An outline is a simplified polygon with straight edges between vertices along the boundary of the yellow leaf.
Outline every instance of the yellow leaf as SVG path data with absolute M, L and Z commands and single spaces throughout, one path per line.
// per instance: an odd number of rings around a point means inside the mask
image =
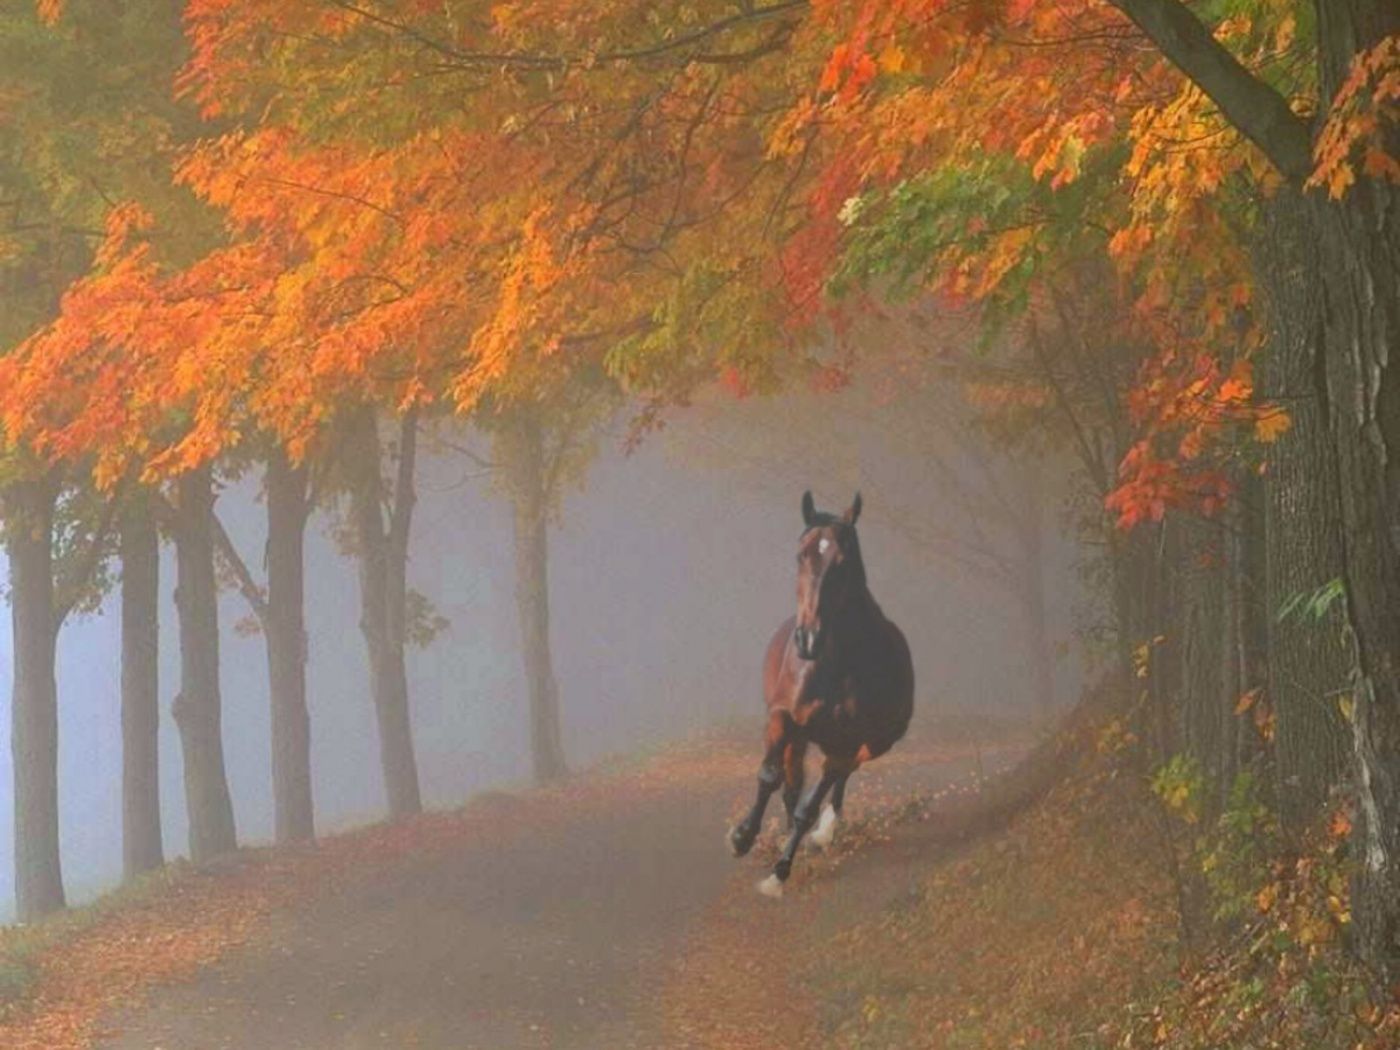
M 1346 694 L 1339 697 L 1337 701 L 1340 712 L 1345 720 L 1349 723 L 1353 720 L 1354 700 L 1350 694 Z
M 896 45 L 890 45 L 880 52 L 877 59 L 880 69 L 887 73 L 900 73 L 907 67 L 907 56 L 903 49 Z
M 1235 707 L 1235 714 L 1240 715 L 1248 711 L 1258 698 L 1261 692 L 1261 687 L 1255 687 L 1240 696 Z
M 1280 408 L 1274 407 L 1258 418 L 1255 422 L 1254 430 L 1256 439 L 1264 444 L 1272 444 L 1291 428 L 1291 418 L 1287 412 Z
M 1271 883 L 1261 888 L 1256 897 L 1256 903 L 1260 912 L 1266 914 L 1271 910 L 1278 896 L 1279 888 L 1278 883 Z

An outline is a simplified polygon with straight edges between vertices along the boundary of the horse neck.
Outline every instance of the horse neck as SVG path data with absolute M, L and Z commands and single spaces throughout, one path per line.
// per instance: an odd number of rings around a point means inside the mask
M 883 618 L 875 599 L 865 584 L 863 577 L 852 581 L 852 591 L 829 626 L 834 643 L 828 650 L 829 662 L 836 664 L 847 664 L 861 649 L 863 643 Z
M 869 598 L 867 578 L 858 536 L 852 528 L 850 543 L 846 553 L 847 559 L 847 571 L 852 575 L 852 586 L 856 591 L 863 592 L 865 597 Z

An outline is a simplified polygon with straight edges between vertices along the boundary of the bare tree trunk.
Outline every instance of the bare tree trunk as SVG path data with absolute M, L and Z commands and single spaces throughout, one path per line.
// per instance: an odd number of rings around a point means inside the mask
M 1354 650 L 1352 740 L 1360 814 L 1361 864 L 1353 898 L 1357 949 L 1388 987 L 1400 974 L 1400 381 L 1392 370 L 1400 333 L 1400 188 L 1382 178 L 1363 175 L 1341 200 L 1333 201 L 1314 190 L 1303 202 L 1306 235 L 1319 251 L 1304 262 L 1304 284 L 1321 289 L 1328 425 L 1339 485 L 1348 627 Z M 1314 168 L 1313 128 L 1291 111 L 1286 98 L 1242 66 L 1189 7 L 1178 0 L 1113 0 L 1178 67 L 1210 96 L 1227 119 L 1258 145 L 1287 178 L 1300 185 Z M 1326 115 L 1356 56 L 1400 31 L 1400 8 L 1391 0 L 1317 0 L 1315 9 L 1321 112 Z
M 1262 482 L 1265 541 L 1265 619 L 1267 634 L 1268 695 L 1276 713 L 1275 794 L 1283 824 L 1296 833 L 1317 818 L 1331 790 L 1344 781 L 1350 762 L 1350 732 L 1339 705 L 1349 685 L 1349 656 L 1343 645 L 1344 611 L 1340 603 L 1319 620 L 1299 615 L 1279 618 L 1279 609 L 1296 596 L 1315 592 L 1344 574 L 1338 481 L 1327 428 L 1325 377 L 1323 370 L 1323 293 L 1309 276 L 1316 271 L 1316 247 L 1305 219 L 1304 203 L 1296 190 L 1284 189 L 1268 204 L 1255 257 L 1268 296 L 1271 336 L 1261 373 L 1261 394 L 1288 412 L 1292 423 L 1271 449 Z
M 1330 423 L 1337 453 L 1343 524 L 1343 547 L 1348 618 L 1355 649 L 1353 744 L 1363 824 L 1363 862 L 1357 886 L 1356 928 L 1361 954 L 1390 979 L 1400 974 L 1400 475 L 1400 379 L 1392 369 L 1396 347 L 1400 345 L 1400 193 L 1376 183 L 1355 187 L 1347 204 L 1315 206 L 1321 213 L 1322 279 L 1325 298 Z
M 1026 490 L 1026 519 L 1017 523 L 1020 542 L 1019 563 L 1022 577 L 1019 589 L 1025 630 L 1030 682 L 1037 711 L 1042 719 L 1048 719 L 1054 709 L 1054 656 L 1051 646 L 1045 583 L 1043 508 L 1040 489 L 1032 481 Z
M 380 444 L 377 425 L 372 409 L 363 408 L 350 420 L 345 451 L 350 478 L 351 511 L 358 548 L 361 592 L 361 629 L 366 645 L 380 740 L 381 762 L 390 815 L 397 818 L 421 812 L 421 800 L 410 714 L 405 662 L 406 581 L 408 542 L 414 501 L 417 419 L 413 410 L 404 415 L 401 426 L 396 487 L 388 526 L 384 518 Z
M 264 630 L 269 672 L 275 837 L 278 844 L 307 840 L 315 836 L 310 754 L 310 728 L 306 691 L 307 635 L 304 616 L 304 535 L 309 513 L 307 468 L 293 465 L 279 448 L 268 457 L 266 476 L 266 491 L 268 515 L 267 556 L 267 595 Z
M 542 428 L 536 416 L 524 409 L 512 420 L 500 446 L 514 508 L 514 537 L 516 572 L 516 596 L 521 637 L 523 663 L 529 699 L 532 762 L 535 781 L 543 783 L 560 778 L 567 772 L 561 737 L 558 692 L 552 664 L 549 634 L 548 539 L 549 484 Z
M 66 906 L 60 856 L 57 761 L 58 757 L 57 693 L 54 669 L 57 625 L 53 573 L 53 521 L 56 487 L 51 478 L 15 482 L 6 494 L 13 634 L 12 752 L 14 784 L 14 817 L 17 918 L 29 923 Z
M 131 498 L 121 520 L 120 535 L 122 644 L 121 691 L 123 831 L 123 873 L 128 880 L 164 864 L 159 786 L 158 599 L 159 575 L 159 538 L 151 508 L 143 493 Z
M 185 474 L 178 480 L 174 527 L 177 561 L 176 604 L 180 626 L 181 687 L 172 709 L 181 738 L 191 860 L 199 863 L 237 848 L 237 837 L 222 744 L 219 666 L 218 596 L 214 565 L 213 498 L 211 469 L 204 467 Z

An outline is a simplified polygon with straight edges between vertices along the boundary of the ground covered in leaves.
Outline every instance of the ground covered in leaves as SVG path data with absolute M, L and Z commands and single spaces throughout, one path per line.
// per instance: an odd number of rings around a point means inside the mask
M 669 1050 L 976 1048 L 1376 1050 L 1400 1045 L 1400 1010 L 1372 990 L 1347 957 L 1346 813 L 1286 852 L 1265 810 L 1247 791 L 1209 828 L 1181 805 L 1182 789 L 1161 780 L 1116 723 L 1078 726 L 1071 765 L 1028 805 L 1000 806 L 998 788 L 1047 755 L 987 730 L 945 722 L 853 780 L 848 822 L 830 851 L 804 851 L 781 903 L 753 892 L 780 845 L 776 814 L 751 858 L 720 871 L 713 899 L 702 895 L 664 956 L 646 963 L 648 986 L 628 1005 L 576 1028 L 521 1023 L 521 1046 L 573 1048 L 568 1031 L 606 1032 L 609 1046 L 659 1046 Z M 723 820 L 742 811 L 751 781 L 752 748 L 731 737 L 698 740 L 609 766 L 550 790 L 485 796 L 460 810 L 330 838 L 309 849 L 247 851 L 203 871 L 179 865 L 55 923 L 0 932 L 0 1045 L 10 1050 L 80 1050 L 113 1035 L 113 1017 L 135 1018 L 148 995 L 241 957 L 253 970 L 286 916 L 339 894 L 352 902 L 400 869 L 411 888 L 424 870 L 457 870 L 464 855 L 484 849 L 519 857 L 647 810 L 664 825 L 675 804 L 713 806 L 685 841 L 714 821 L 715 854 Z M 164 1005 L 181 1025 L 189 1002 L 180 996 Z
M 885 808 L 873 829 L 856 829 L 779 909 L 760 907 L 742 885 L 712 910 L 668 989 L 669 1046 L 730 1050 L 832 1048 L 878 1050 L 1105 1050 L 1153 1047 L 1165 1050 L 1380 1050 L 1400 1045 L 1400 1008 L 1375 994 L 1346 952 L 1345 816 L 1288 854 L 1268 833 L 1266 811 L 1254 805 L 1222 813 L 1218 828 L 1185 823 L 1153 788 L 1150 765 L 1120 725 L 1081 726 L 1080 756 L 1066 777 L 1006 824 L 968 825 L 952 836 L 940 818 L 949 798 L 924 798 Z
M 532 981 L 531 945 L 581 923 L 590 930 L 612 914 L 617 878 L 627 872 L 665 880 L 634 885 L 612 942 L 597 945 L 598 958 L 579 967 L 612 972 L 601 956 L 626 951 L 647 913 L 644 899 L 682 895 L 663 925 L 684 928 L 690 909 L 703 909 L 713 897 L 692 890 L 712 883 L 716 894 L 728 880 L 750 892 L 767 859 L 732 862 L 721 845 L 725 819 L 751 794 L 756 744 L 750 731 L 709 736 L 614 762 L 549 790 L 487 794 L 459 810 L 324 839 L 312 848 L 247 850 L 203 871 L 179 864 L 94 906 L 32 928 L 0 931 L 0 988 L 9 989 L 0 1016 L 0 1045 L 9 1050 L 77 1050 L 95 1045 L 187 1046 L 208 1036 L 227 1046 L 249 1045 L 250 1032 L 278 1010 L 291 1013 L 277 1023 L 283 1036 L 319 1010 L 294 1045 L 344 1046 L 345 1026 L 371 1023 L 343 1005 L 344 966 L 379 968 L 384 999 L 433 1046 L 456 1031 L 452 1046 L 475 1045 L 455 1023 L 465 994 L 472 1018 L 492 1003 L 463 987 L 436 1005 L 393 992 L 400 962 L 416 966 L 428 933 L 409 933 L 436 891 L 468 913 L 440 912 L 435 925 L 447 939 L 483 940 L 470 927 L 473 891 L 507 928 L 501 949 L 525 954 L 468 962 L 483 944 L 458 945 L 451 958 L 524 986 L 511 975 Z M 865 775 L 852 811 L 868 816 L 852 828 L 847 852 L 802 865 L 791 883 L 797 891 L 867 847 L 887 841 L 910 804 L 910 787 L 972 776 L 999 761 L 984 724 L 976 741 L 958 727 L 916 738 L 879 770 Z M 486 1046 L 573 1046 L 569 1032 L 651 1032 L 654 997 L 601 987 L 595 974 L 587 989 L 568 989 L 568 1011 L 526 996 L 516 1016 L 478 1017 Z M 510 886 L 528 888 L 536 882 L 554 896 L 545 911 L 509 909 Z M 688 889 L 664 854 L 691 856 L 715 871 Z M 264 977 L 288 966 L 276 1004 L 262 1002 Z M 300 964 L 280 956 L 289 943 L 304 952 L 312 942 L 326 941 Z M 396 935 L 415 942 L 378 953 L 368 942 Z M 377 914 L 398 901 L 406 913 L 380 930 Z M 468 874 L 489 854 L 477 892 Z M 649 969 L 660 975 L 677 955 L 671 952 Z M 419 1009 L 441 1008 L 442 1017 L 429 1017 Z

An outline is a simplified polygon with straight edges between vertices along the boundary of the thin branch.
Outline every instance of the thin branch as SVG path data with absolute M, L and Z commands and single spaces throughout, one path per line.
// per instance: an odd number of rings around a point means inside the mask
M 107 542 L 110 537 L 125 486 L 124 480 L 106 501 L 102 515 L 85 551 L 79 559 L 74 570 L 56 586 L 54 613 L 54 634 L 56 635 L 77 605 L 107 553 Z
M 245 561 L 239 553 L 216 512 L 211 511 L 210 515 L 215 546 L 225 565 L 232 573 L 242 594 L 261 625 L 267 631 L 269 610 L 265 591 L 255 581 Z

